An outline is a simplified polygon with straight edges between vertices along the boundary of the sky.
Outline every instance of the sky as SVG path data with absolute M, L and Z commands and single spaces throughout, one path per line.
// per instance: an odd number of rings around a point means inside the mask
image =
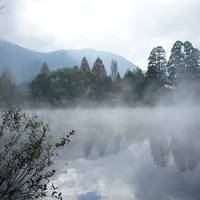
M 0 38 L 16 43 L 27 48 L 39 51 L 50 51 L 60 49 L 73 49 L 92 48 L 116 53 L 128 59 L 143 69 L 147 68 L 147 59 L 152 48 L 159 45 L 164 47 L 168 55 L 173 44 L 176 40 L 191 41 L 195 47 L 200 48 L 200 28 L 199 24 L 200 14 L 200 0 L 0 0 L 7 5 L 0 17 Z

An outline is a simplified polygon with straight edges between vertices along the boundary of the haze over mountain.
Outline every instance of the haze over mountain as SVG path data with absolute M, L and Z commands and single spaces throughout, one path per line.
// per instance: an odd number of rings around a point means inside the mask
M 108 73 L 110 73 L 110 69 L 111 61 L 115 59 L 118 63 L 118 67 L 120 74 L 124 74 L 127 69 L 132 69 L 136 67 L 135 65 L 123 57 L 113 53 L 91 49 L 87 48 L 88 49 L 75 50 L 71 49 L 67 50 L 61 50 L 49 52 L 38 52 L 27 49 L 15 44 L 8 42 L 4 40 L 0 40 L 0 72 L 7 71 L 11 72 L 15 81 L 20 82 L 29 81 L 34 78 L 34 77 L 39 71 L 43 62 L 47 62 L 50 69 L 55 69 L 64 67 L 68 67 L 79 66 L 82 58 L 84 56 L 87 58 L 91 68 L 93 64 L 97 57 L 100 57 L 103 61 L 105 66 Z

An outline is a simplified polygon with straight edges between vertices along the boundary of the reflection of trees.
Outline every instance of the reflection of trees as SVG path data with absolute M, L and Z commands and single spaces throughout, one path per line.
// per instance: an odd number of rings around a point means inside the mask
M 104 136 L 104 137 L 97 135 L 95 136 L 97 136 L 94 142 L 94 145 L 97 151 L 101 158 L 102 157 L 103 157 L 106 151 L 107 145 L 108 147 L 109 139 L 109 138 Z
M 90 155 L 93 147 L 94 146 L 98 153 L 100 157 L 103 157 L 106 151 L 107 145 L 108 147 L 109 139 L 108 137 L 102 137 L 102 136 L 98 134 L 94 134 L 89 136 L 88 137 L 84 143 L 83 146 L 84 155 L 87 157 Z
M 198 142 L 197 140 L 193 141 L 191 136 L 187 138 L 188 137 L 184 136 L 178 138 L 176 137 L 172 137 L 169 139 L 170 137 L 158 137 L 154 136 L 153 138 L 152 135 L 149 139 L 151 154 L 153 158 L 155 164 L 161 167 L 164 167 L 168 163 L 170 151 L 171 151 L 174 158 L 174 161 L 179 170 L 183 171 L 190 170 L 194 170 L 195 168 L 198 164 L 200 160 L 200 154 L 197 147 L 198 147 Z
M 164 137 L 150 137 L 149 139 L 151 151 L 152 157 L 153 155 L 153 159 L 155 163 L 155 164 L 161 167 L 166 166 L 167 163 L 169 158 L 169 151 L 170 153 L 169 146 L 169 139 Z
M 116 154 L 118 153 L 120 149 L 121 137 L 118 135 L 114 135 L 111 137 L 103 137 L 97 134 L 94 135 L 89 137 L 88 137 L 86 141 L 84 142 L 83 147 L 84 156 L 89 157 L 94 146 L 97 151 L 100 157 L 103 157 L 105 155 L 108 145 L 111 145 L 112 153 Z
M 181 171 L 190 170 L 194 170 L 198 163 L 200 159 L 200 155 L 197 149 L 196 148 L 195 142 L 190 142 L 190 140 L 178 139 L 174 137 L 173 137 L 171 141 L 171 150 L 174 157 L 174 160 L 177 166 Z
M 179 138 L 178 136 L 171 136 L 166 134 L 162 135 L 157 134 L 149 136 L 149 141 L 151 154 L 154 162 L 156 166 L 162 167 L 166 166 L 169 160 L 170 152 L 174 159 L 174 161 L 178 169 L 182 171 L 189 170 L 194 170 L 200 160 L 199 143 L 194 133 L 190 131 L 190 135 L 186 133 L 182 133 Z M 101 129 L 95 125 L 95 128 L 91 130 L 90 134 L 81 141 L 83 148 L 84 156 L 89 157 L 94 148 L 100 157 L 105 156 L 106 150 L 108 154 L 116 154 L 120 151 L 120 147 L 123 137 L 127 141 L 126 145 L 144 141 L 144 135 L 140 134 L 136 136 L 130 133 L 126 134 L 123 136 L 120 134 L 110 134 L 113 130 L 108 130 L 104 131 L 104 134 L 101 134 Z
M 83 147 L 84 154 L 87 158 L 90 154 L 93 146 L 93 141 L 91 140 L 87 141 L 86 141 Z
M 113 148 L 113 153 L 117 154 L 120 150 L 121 137 L 118 135 L 114 136 L 113 137 L 113 145 L 112 150 Z

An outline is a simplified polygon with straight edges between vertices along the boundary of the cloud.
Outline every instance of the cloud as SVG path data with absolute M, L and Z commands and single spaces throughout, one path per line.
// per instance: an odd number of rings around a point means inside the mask
M 1 17 L 0 22 L 2 24 L 0 37 L 16 42 L 32 49 L 45 51 L 62 48 L 83 48 L 87 47 L 111 51 L 115 52 L 127 58 L 144 68 L 146 67 L 149 53 L 154 46 L 163 45 L 169 53 L 173 43 L 177 40 L 189 40 L 193 42 L 195 46 L 200 47 L 198 42 L 200 38 L 199 34 L 200 28 L 197 23 L 200 16 L 200 2 L 196 0 L 189 1 L 185 0 L 121 0 L 117 1 L 113 0 L 78 0 L 74 1 L 70 0 L 19 0 L 13 1 L 9 0 L 8 5 L 10 11 L 6 16 Z

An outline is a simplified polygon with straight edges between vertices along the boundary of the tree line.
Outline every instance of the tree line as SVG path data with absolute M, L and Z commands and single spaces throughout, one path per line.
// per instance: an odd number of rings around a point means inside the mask
M 138 67 L 132 70 L 128 69 L 122 78 L 118 70 L 118 65 L 117 61 L 112 60 L 110 68 L 112 73 L 108 74 L 102 60 L 98 57 L 91 68 L 86 57 L 83 57 L 80 66 L 71 67 L 71 68 L 66 67 L 55 70 L 50 70 L 47 63 L 43 64 L 40 71 L 32 82 L 26 87 L 21 86 L 17 88 L 12 82 L 8 75 L 2 74 L 0 78 L 0 87 L 1 91 L 0 100 L 5 102 L 15 99 L 15 101 L 27 100 L 36 105 L 42 102 L 57 106 L 63 106 L 75 103 L 100 102 L 105 102 L 116 103 L 123 102 L 127 104 L 154 104 L 160 100 L 160 98 L 168 99 L 175 94 L 179 94 L 188 96 L 188 92 L 195 94 L 195 98 L 199 96 L 200 66 L 200 51 L 192 46 L 191 42 L 185 41 L 187 42 L 176 41 L 171 50 L 171 53 L 169 59 L 166 58 L 166 52 L 162 46 L 158 46 L 153 48 L 148 59 L 148 67 L 146 72 L 143 71 Z

